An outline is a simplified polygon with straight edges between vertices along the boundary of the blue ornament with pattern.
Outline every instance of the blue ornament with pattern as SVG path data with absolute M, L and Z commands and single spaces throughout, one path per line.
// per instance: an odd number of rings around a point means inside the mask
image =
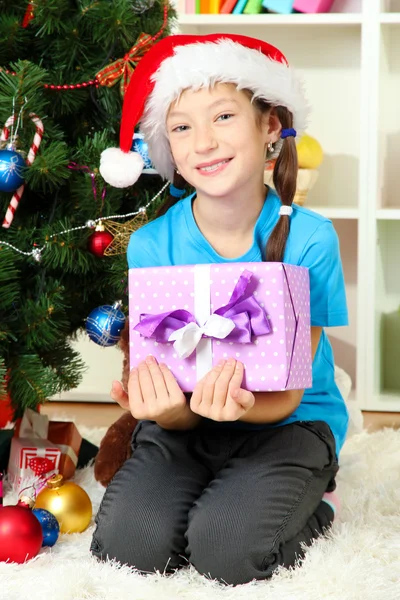
M 144 169 L 150 169 L 154 168 L 148 153 L 148 144 L 144 140 L 144 135 L 141 133 L 136 133 L 135 131 L 133 141 L 131 149 L 134 152 L 138 153 L 142 158 L 144 162 Z
M 120 309 L 121 303 L 117 302 L 112 305 L 104 305 L 96 308 L 90 313 L 86 320 L 86 330 L 89 338 L 97 344 L 104 347 L 114 346 L 119 341 L 121 333 L 125 323 L 125 316 Z
M 0 151 L 0 191 L 7 192 L 14 192 L 25 182 L 22 176 L 23 172 L 23 169 L 26 165 L 25 161 L 21 154 L 12 149 L 4 149 Z
M 54 515 L 46 509 L 38 508 L 34 508 L 32 511 L 38 520 L 42 528 L 43 536 L 43 540 L 42 547 L 50 547 L 54 546 L 58 539 L 60 530 L 60 526 L 58 521 Z

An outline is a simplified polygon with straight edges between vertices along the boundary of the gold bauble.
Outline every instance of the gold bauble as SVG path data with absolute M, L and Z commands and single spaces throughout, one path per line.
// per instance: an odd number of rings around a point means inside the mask
M 35 508 L 42 508 L 47 510 L 54 515 L 59 523 L 61 533 L 71 533 L 82 532 L 89 526 L 92 516 L 92 503 L 87 493 L 78 485 L 72 482 L 64 480 L 62 475 L 55 475 L 47 481 L 47 487 L 42 490 L 38 495 L 35 504 Z

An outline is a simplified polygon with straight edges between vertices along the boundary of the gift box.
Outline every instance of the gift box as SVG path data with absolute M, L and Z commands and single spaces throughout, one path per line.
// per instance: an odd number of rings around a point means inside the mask
M 294 0 L 293 9 L 300 12 L 309 13 L 324 13 L 329 12 L 332 6 L 334 0 Z
M 12 440 L 8 470 L 12 481 L 16 483 L 27 477 L 33 477 L 33 472 L 29 466 L 29 460 L 36 457 L 54 460 L 54 469 L 68 479 L 74 475 L 82 440 L 81 436 L 74 423 L 70 422 L 49 421 L 48 417 L 30 409 L 26 409 L 21 421 L 17 423 L 15 430 L 15 436 Z
M 263 0 L 262 4 L 263 8 L 264 8 L 270 11 L 282 14 L 288 14 L 292 13 L 293 7 L 293 0 Z
M 78 463 L 78 458 L 82 442 L 82 437 L 77 428 L 73 422 L 51 421 L 50 420 L 48 428 L 48 437 L 49 441 L 56 445 L 61 451 L 61 456 L 59 466 L 59 471 L 64 477 L 66 479 L 73 477 Z
M 33 437 L 29 438 L 19 437 L 12 437 L 11 444 L 10 455 L 7 469 L 9 480 L 15 487 L 20 487 L 23 482 L 28 482 L 37 477 L 30 465 L 30 461 L 35 458 L 45 458 L 52 463 L 51 473 L 58 471 L 61 455 L 61 449 L 47 440 Z
M 244 363 L 245 371 L 242 387 L 254 391 L 276 391 L 290 389 L 304 389 L 312 386 L 309 273 L 307 268 L 275 262 L 262 263 L 228 263 L 129 269 L 129 280 L 130 368 L 136 366 L 150 354 L 169 366 L 183 391 L 193 391 L 197 381 L 222 359 L 233 357 Z

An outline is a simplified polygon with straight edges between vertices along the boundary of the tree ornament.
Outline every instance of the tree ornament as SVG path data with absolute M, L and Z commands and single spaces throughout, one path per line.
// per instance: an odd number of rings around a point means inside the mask
M 113 235 L 113 242 L 108 246 L 104 252 L 104 255 L 109 256 L 113 256 L 127 253 L 126 252 L 131 234 L 147 223 L 148 221 L 146 210 L 142 209 L 134 218 L 124 223 L 121 223 L 116 221 L 106 220 L 104 223 L 106 230 Z
M 31 1 L 29 1 L 24 18 L 22 24 L 22 28 L 26 28 L 34 17 L 35 2 Z
M 23 174 L 23 170 L 25 166 L 25 161 L 21 154 L 17 152 L 14 146 L 10 144 L 8 148 L 0 150 L 0 191 L 7 192 L 13 192 L 24 183 Z
M 154 44 L 155 40 L 158 36 L 151 36 L 145 33 L 141 33 L 138 38 L 135 44 L 123 57 L 118 59 L 99 71 L 96 75 L 96 79 L 100 85 L 110 87 L 114 86 L 120 80 L 120 93 L 123 98 L 133 73 L 138 63 Z
M 40 261 L 41 263 L 42 255 L 42 249 L 36 248 L 34 248 L 31 253 L 32 256 L 35 261 L 39 263 Z
M 42 547 L 43 535 L 41 526 L 37 519 L 33 514 L 31 509 L 34 503 L 32 499 L 23 495 L 15 506 L 4 506 L 0 508 L 0 561 L 4 561 L 22 563 L 36 556 Z
M 154 6 L 155 2 L 155 0 L 134 0 L 133 6 L 132 7 L 132 11 L 137 14 L 141 14 L 148 10 L 149 10 Z
M 35 508 L 42 508 L 48 510 L 57 520 L 60 526 L 60 533 L 71 533 L 82 532 L 89 526 L 92 516 L 92 504 L 88 495 L 80 486 L 73 482 L 69 481 L 65 481 L 62 475 L 58 474 L 48 479 L 47 485 L 38 495 L 36 499 Z
M 32 512 L 39 522 L 42 530 L 43 538 L 42 547 L 50 547 L 54 546 L 58 539 L 60 531 L 60 526 L 55 516 L 47 510 L 42 508 L 34 508 Z
M 104 347 L 109 347 L 114 345 L 119 341 L 121 333 L 125 323 L 125 316 L 120 309 L 121 304 L 120 300 L 112 305 L 104 305 L 96 308 L 90 313 L 86 320 L 86 330 L 89 338 L 97 344 Z
M 36 157 L 43 135 L 44 129 L 43 124 L 39 117 L 34 113 L 29 113 L 30 119 L 34 122 L 36 130 L 32 144 L 25 162 L 27 166 L 31 166 Z M 4 219 L 2 224 L 3 228 L 9 228 L 13 220 L 15 212 L 18 207 L 20 201 L 26 184 L 22 180 L 12 197 Z M 15 122 L 15 115 L 11 115 L 6 122 L 1 134 L 1 141 L 7 141 L 10 135 L 9 127 Z M 12 135 L 11 144 L 14 144 L 17 135 L 16 133 Z
M 134 138 L 132 144 L 131 151 L 135 152 L 141 156 L 143 160 L 144 165 L 144 169 L 153 169 L 154 171 L 154 166 L 153 166 L 150 158 L 148 152 L 148 144 L 144 140 L 144 136 L 141 132 L 134 133 Z
M 93 254 L 98 257 L 104 256 L 105 251 L 107 247 L 111 244 L 113 240 L 113 236 L 107 230 L 106 232 L 104 226 L 100 221 L 96 227 L 94 233 L 89 237 L 88 242 L 88 247 L 89 251 Z

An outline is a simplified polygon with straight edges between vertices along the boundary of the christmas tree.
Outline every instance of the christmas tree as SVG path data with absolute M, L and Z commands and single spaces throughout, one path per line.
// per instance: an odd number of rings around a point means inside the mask
M 0 151 L 0 398 L 10 397 L 16 417 L 27 407 L 35 408 L 52 396 L 78 386 L 85 365 L 70 343 L 85 325 L 87 317 L 99 307 L 122 300 L 121 311 L 127 315 L 127 269 L 125 252 L 130 232 L 154 216 L 159 201 L 152 202 L 146 212 L 140 211 L 164 184 L 158 175 L 143 174 L 135 186 L 124 190 L 107 187 L 98 171 L 101 152 L 108 147 L 117 146 L 123 95 L 136 64 L 156 40 L 169 34 L 175 10 L 163 0 L 19 0 L 0 1 L 0 127 L 2 131 Z

